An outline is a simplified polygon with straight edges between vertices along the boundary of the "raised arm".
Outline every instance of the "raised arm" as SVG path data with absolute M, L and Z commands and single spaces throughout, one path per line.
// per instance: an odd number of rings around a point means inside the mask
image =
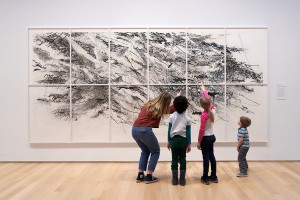
M 212 101 L 211 98 L 208 93 L 209 93 L 206 89 L 204 85 L 201 85 L 202 94 L 205 98 L 209 99 L 211 104 L 210 107 L 211 111 L 213 109 L 215 109 Z

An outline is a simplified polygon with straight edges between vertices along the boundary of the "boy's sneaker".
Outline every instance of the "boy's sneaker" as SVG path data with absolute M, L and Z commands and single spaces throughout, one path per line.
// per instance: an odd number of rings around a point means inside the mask
M 209 176 L 209 181 L 214 183 L 218 183 L 218 177 L 216 176 Z
M 144 180 L 146 184 L 154 183 L 155 182 L 159 181 L 159 178 L 154 176 L 151 174 L 147 174 L 147 175 Z
M 143 172 L 139 172 L 137 177 L 136 180 L 137 183 L 145 181 L 144 180 L 145 176 Z
M 237 177 L 245 177 L 249 176 L 245 173 L 241 173 L 237 174 Z
M 201 182 L 206 185 L 209 185 L 209 178 L 208 177 L 206 178 L 205 179 L 203 175 L 201 178 Z

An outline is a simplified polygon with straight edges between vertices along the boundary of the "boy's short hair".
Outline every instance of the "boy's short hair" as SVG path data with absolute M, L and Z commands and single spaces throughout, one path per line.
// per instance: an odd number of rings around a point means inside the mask
M 247 117 L 243 116 L 241 116 L 240 119 L 241 126 L 245 128 L 249 127 L 251 124 L 251 119 Z
M 177 96 L 174 100 L 173 104 L 176 111 L 177 112 L 180 114 L 183 114 L 181 113 L 185 112 L 188 107 L 188 99 L 184 96 Z

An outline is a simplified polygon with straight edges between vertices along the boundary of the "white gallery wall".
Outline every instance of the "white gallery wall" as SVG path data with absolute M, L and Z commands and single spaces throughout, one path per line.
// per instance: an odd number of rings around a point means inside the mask
M 294 0 L 283 1 L 259 0 L 250 1 L 228 0 L 203 1 L 197 0 L 180 1 L 176 0 L 155 0 L 149 1 L 133 0 L 129 1 L 115 0 L 89 0 L 85 1 L 81 0 L 66 1 L 62 0 L 43 1 L 33 0 L 24 1 L 10 0 L 0 0 L 0 23 L 1 27 L 0 40 L 0 161 L 138 161 L 140 150 L 134 143 L 128 144 L 29 144 L 28 120 L 28 28 L 60 28 L 76 27 L 80 28 L 123 27 L 211 27 L 268 27 L 268 100 L 269 130 L 267 143 L 253 143 L 248 155 L 249 160 L 300 160 L 299 148 L 300 132 L 298 125 L 300 109 L 297 103 L 300 102 L 300 91 L 299 87 L 300 67 L 299 61 L 300 31 L 299 21 L 300 17 L 300 1 Z M 216 143 L 215 154 L 218 160 L 236 160 L 237 155 L 235 143 Z M 201 152 L 193 145 L 192 152 L 187 155 L 187 160 L 202 160 Z M 171 155 L 164 144 L 162 144 L 160 161 L 171 160 Z M 286 100 L 278 100 L 278 83 L 284 85 Z M 191 134 L 198 134 L 196 131 Z

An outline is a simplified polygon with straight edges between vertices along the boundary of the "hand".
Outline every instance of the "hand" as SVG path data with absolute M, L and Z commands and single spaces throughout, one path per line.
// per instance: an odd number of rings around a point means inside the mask
M 181 91 L 180 91 L 175 95 L 177 96 L 181 96 Z
M 191 145 L 188 145 L 186 149 L 186 153 L 189 153 L 191 150 Z
M 170 152 L 170 146 L 171 148 L 170 143 L 170 142 L 168 142 L 167 147 Z
M 197 147 L 200 151 L 201 149 L 201 142 L 198 142 Z
M 237 150 L 239 153 L 240 147 L 240 146 L 237 146 Z
M 204 85 L 201 85 L 201 89 L 202 91 L 206 91 L 206 90 Z

